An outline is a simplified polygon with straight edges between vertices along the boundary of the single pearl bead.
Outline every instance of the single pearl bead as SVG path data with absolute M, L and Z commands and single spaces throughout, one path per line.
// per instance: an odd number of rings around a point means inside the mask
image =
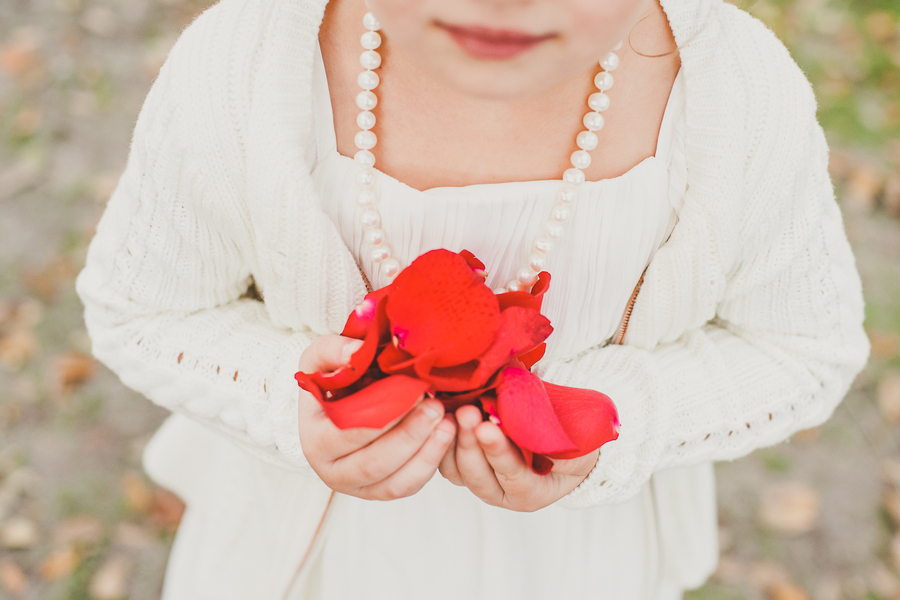
M 584 115 L 583 122 L 586 129 L 593 132 L 600 130 L 605 125 L 605 120 L 602 115 L 596 112 L 589 112 Z
M 363 227 L 367 229 L 378 227 L 381 222 L 379 213 L 373 209 L 365 209 L 360 216 L 360 222 Z
M 570 185 L 565 185 L 559 192 L 557 195 L 557 201 L 563 204 L 568 205 L 574 203 L 577 199 L 577 192 L 576 188 Z
M 518 282 L 524 286 L 532 286 L 537 282 L 538 274 L 528 268 L 523 268 L 518 271 L 516 278 Z
M 357 196 L 357 204 L 362 207 L 368 207 L 372 206 L 375 202 L 377 198 L 375 192 L 370 189 L 362 189 Z
M 375 147 L 377 143 L 377 136 L 371 131 L 360 131 L 355 136 L 354 140 L 356 147 L 362 150 L 369 150 Z
M 357 80 L 359 87 L 365 90 L 373 90 L 379 85 L 380 81 L 379 75 L 373 71 L 366 70 L 360 73 Z
M 375 162 L 375 156 L 371 151 L 367 150 L 360 150 L 354 155 L 354 159 L 360 166 L 370 168 L 374 166 Z
M 356 97 L 356 105 L 363 111 L 370 111 L 377 106 L 377 97 L 372 91 L 361 91 Z
M 507 285 L 507 290 L 510 292 L 522 291 L 524 287 L 523 284 L 516 279 L 510 281 Z
M 382 41 L 381 37 L 377 32 L 373 31 L 368 31 L 362 35 L 360 41 L 363 48 L 367 50 L 374 50 L 381 46 Z
M 371 250 L 370 255 L 373 261 L 377 263 L 382 263 L 390 258 L 392 253 L 389 247 L 382 245 L 376 247 Z
M 588 101 L 588 106 L 593 110 L 597 112 L 602 112 L 606 110 L 610 107 L 611 103 L 609 96 L 602 92 L 590 94 Z
M 360 59 L 360 63 L 362 67 L 368 70 L 373 70 L 378 68 L 381 64 L 381 57 L 379 53 L 373 50 L 368 50 L 361 53 Z
M 363 20 L 363 24 L 365 28 L 371 31 L 376 31 L 381 29 L 381 25 L 373 13 L 369 12 L 364 15 Z
M 595 87 L 601 91 L 607 91 L 613 86 L 614 80 L 612 75 L 608 72 L 604 71 L 597 74 L 594 80 Z
M 361 187 L 368 187 L 374 185 L 376 179 L 376 175 L 373 169 L 369 168 L 363 168 L 358 172 L 356 176 L 356 180 L 357 184 Z
M 544 232 L 550 239 L 557 240 L 561 238 L 564 232 L 563 225 L 559 223 L 551 221 L 547 221 L 544 226 Z
M 385 243 L 385 233 L 382 229 L 378 228 L 374 228 L 365 231 L 364 235 L 364 239 L 366 243 L 372 246 L 379 246 Z
M 567 183 L 575 185 L 579 185 L 585 182 L 585 177 L 584 172 L 576 168 L 572 168 L 565 171 L 563 176 L 563 180 Z
M 612 51 L 616 51 L 620 50 L 623 46 L 624 42 L 623 41 L 619 41 L 612 49 Z
M 361 129 L 366 130 L 372 129 L 376 123 L 376 117 L 372 112 L 368 111 L 363 111 L 358 114 L 357 119 L 357 124 Z
M 400 265 L 399 261 L 395 258 L 389 258 L 381 264 L 381 269 L 383 274 L 387 277 L 392 279 L 397 276 L 400 271 Z
M 546 261 L 546 256 L 542 254 L 536 253 L 530 253 L 528 260 L 528 265 L 530 269 L 538 273 L 545 269 Z
M 497 287 L 499 288 L 495 288 L 492 290 L 495 295 L 505 294 L 508 290 L 507 289 L 502 287 Z
M 600 62 L 600 66 L 608 72 L 612 72 L 619 66 L 620 62 L 619 58 L 614 52 L 608 52 Z
M 588 151 L 594 150 L 597 147 L 599 140 L 597 135 L 590 131 L 581 131 L 576 138 L 576 145 L 583 150 Z
M 534 249 L 537 253 L 541 253 L 545 255 L 550 253 L 553 249 L 554 245 L 553 240 L 546 236 L 539 236 L 535 241 L 534 245 Z
M 562 223 L 566 221 L 570 216 L 571 212 L 568 207 L 562 206 L 555 206 L 551 212 L 551 219 L 555 222 Z
M 579 150 L 572 153 L 570 160 L 574 168 L 583 170 L 588 168 L 591 163 L 591 155 L 587 152 L 583 150 Z

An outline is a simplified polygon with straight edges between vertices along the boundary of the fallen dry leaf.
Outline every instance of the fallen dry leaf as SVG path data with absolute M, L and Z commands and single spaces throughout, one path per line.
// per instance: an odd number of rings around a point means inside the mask
M 38 531 L 37 527 L 33 521 L 24 517 L 13 517 L 4 522 L 0 527 L 0 541 L 4 547 L 11 549 L 27 549 L 32 547 L 37 543 L 38 537 Z
M 133 562 L 126 556 L 113 556 L 103 563 L 91 579 L 89 589 L 91 596 L 96 600 L 120 600 L 128 594 L 128 585 L 133 568 Z
M 36 336 L 33 331 L 26 329 L 15 329 L 0 338 L 0 364 L 14 370 L 21 368 L 26 362 L 32 358 L 39 348 L 39 344 Z
M 15 30 L 9 35 L 8 40 L 0 46 L 0 73 L 15 80 L 18 84 L 26 88 L 30 88 L 42 82 L 47 76 L 46 64 L 39 51 L 41 43 L 42 33 L 39 29 L 33 26 L 24 26 Z
M 68 394 L 91 378 L 94 374 L 95 370 L 95 361 L 91 356 L 78 352 L 71 352 L 57 358 L 55 362 L 54 369 L 57 391 L 64 395 Z
M 133 472 L 129 472 L 124 475 L 121 482 L 122 491 L 128 508 L 134 512 L 141 514 L 145 514 L 150 511 L 154 504 L 154 492 L 142 476 Z
M 117 525 L 113 537 L 113 544 L 120 548 L 131 550 L 142 550 L 153 545 L 154 541 L 154 536 L 148 531 L 139 525 L 132 523 L 122 522 Z
M 885 186 L 883 201 L 884 207 L 887 213 L 894 217 L 900 217 L 900 174 L 894 173 L 889 177 Z
M 880 43 L 885 43 L 897 35 L 897 27 L 891 14 L 886 11 L 874 11 L 867 15 L 865 19 L 866 28 L 875 40 Z
M 759 519 L 762 525 L 771 530 L 781 533 L 795 535 L 806 533 L 814 528 L 819 513 L 820 499 L 819 494 L 814 488 L 799 482 L 786 482 L 769 485 L 763 491 L 759 512 Z
M 21 595 L 27 589 L 27 577 L 23 570 L 15 563 L 8 559 L 0 560 L 0 583 L 7 592 L 15 596 Z
M 60 288 L 69 285 L 77 274 L 77 269 L 70 259 L 64 256 L 57 256 L 41 269 L 37 270 L 26 270 L 23 277 L 25 285 L 40 298 L 47 302 L 54 302 Z
M 53 537 L 54 541 L 57 546 L 87 546 L 95 544 L 101 540 L 103 533 L 103 526 L 101 521 L 96 517 L 92 515 L 81 515 L 64 520 L 58 524 L 54 530 Z
M 43 580 L 48 581 L 55 581 L 67 577 L 72 574 L 80 562 L 81 558 L 76 549 L 70 546 L 55 549 L 47 556 L 42 560 L 38 568 L 38 573 Z
M 800 430 L 793 435 L 792 440 L 804 443 L 812 443 L 818 441 L 821 436 L 821 427 L 813 427 L 808 429 Z
M 894 369 L 888 369 L 882 376 L 879 382 L 876 394 L 878 404 L 883 416 L 892 424 L 900 423 L 900 370 Z
M 875 167 L 864 165 L 852 171 L 847 182 L 844 197 L 847 208 L 860 213 L 868 213 L 874 208 L 876 198 L 884 186 L 885 181 L 884 177 Z
M 885 359 L 891 359 L 900 355 L 900 335 L 877 331 L 869 331 L 868 335 L 871 345 L 871 352 L 873 357 Z
M 150 516 L 154 523 L 163 528 L 172 531 L 176 531 L 184 512 L 185 505 L 175 494 L 163 488 L 157 486 L 154 490 L 153 497 L 153 504 Z
M 810 597 L 804 589 L 792 583 L 786 582 L 774 584 L 767 588 L 766 592 L 772 600 L 810 600 Z

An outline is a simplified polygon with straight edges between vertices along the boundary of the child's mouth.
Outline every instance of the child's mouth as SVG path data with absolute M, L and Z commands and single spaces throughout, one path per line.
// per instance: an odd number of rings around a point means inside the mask
M 497 29 L 480 26 L 457 26 L 438 22 L 436 25 L 445 31 L 462 50 L 471 56 L 482 59 L 508 59 L 518 55 L 555 36 L 555 34 L 536 35 L 518 31 Z

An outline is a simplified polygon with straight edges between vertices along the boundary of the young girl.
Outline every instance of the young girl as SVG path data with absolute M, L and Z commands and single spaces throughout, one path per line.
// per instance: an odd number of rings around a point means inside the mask
M 138 118 L 127 168 L 107 208 L 77 284 L 96 354 L 130 386 L 174 412 L 145 450 L 145 467 L 155 480 L 179 494 L 188 505 L 167 568 L 163 599 L 186 599 L 673 599 L 707 579 L 718 559 L 712 461 L 739 457 L 827 419 L 861 368 L 868 353 L 860 285 L 826 169 L 827 151 L 810 86 L 778 40 L 757 20 L 719 0 L 386 0 L 222 0 L 184 31 L 154 85 Z M 419 255 L 434 248 L 471 251 L 486 264 L 491 288 L 527 287 L 538 269 L 553 275 L 543 310 L 556 328 L 534 372 L 548 382 L 603 391 L 620 410 L 620 437 L 584 458 L 558 462 L 547 476 L 534 475 L 497 427 L 471 406 L 446 416 L 440 401 L 425 400 L 384 430 L 338 430 L 293 379 L 294 372 L 337 369 L 356 347 L 337 334 L 370 285 L 377 290 Z

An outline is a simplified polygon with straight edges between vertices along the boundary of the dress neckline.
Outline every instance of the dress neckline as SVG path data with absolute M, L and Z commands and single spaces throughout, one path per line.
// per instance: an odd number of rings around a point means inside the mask
M 337 149 L 336 132 L 334 128 L 334 117 L 325 67 L 320 45 L 317 40 L 315 49 L 314 66 L 312 85 L 312 108 L 316 130 L 316 165 L 330 159 L 342 161 L 347 167 L 356 164 L 353 158 L 342 155 Z M 657 163 L 668 166 L 671 157 L 675 131 L 674 122 L 684 103 L 684 85 L 683 68 L 679 67 L 665 107 L 654 154 L 646 158 L 621 175 L 615 177 L 583 182 L 582 186 L 598 186 L 636 176 L 650 164 Z M 437 186 L 423 190 L 419 190 L 374 167 L 380 178 L 411 192 L 426 194 L 456 193 L 462 191 L 472 191 L 521 186 L 545 187 L 550 185 L 559 186 L 562 179 L 521 181 L 470 184 L 462 186 Z

